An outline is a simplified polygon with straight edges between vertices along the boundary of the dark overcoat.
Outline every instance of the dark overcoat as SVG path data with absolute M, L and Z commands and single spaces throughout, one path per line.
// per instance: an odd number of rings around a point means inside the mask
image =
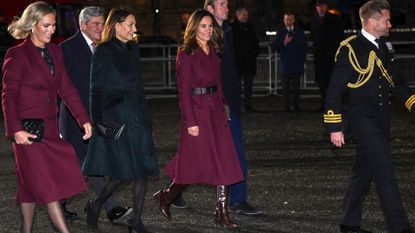
M 259 53 L 259 42 L 257 38 L 253 24 L 251 22 L 243 23 L 236 19 L 231 25 L 233 33 L 235 58 L 236 65 L 239 75 L 256 75 L 257 69 L 257 63 L 256 59 Z
M 75 35 L 64 41 L 60 46 L 62 50 L 65 64 L 69 77 L 74 85 L 77 89 L 84 105 L 89 109 L 89 88 L 90 78 L 89 80 L 92 53 L 85 39 L 79 30 Z M 83 134 L 83 130 L 77 125 L 74 118 L 66 106 L 61 102 L 59 117 L 59 131 L 64 140 L 70 142 L 73 146 L 76 152 L 78 158 L 82 165 L 82 163 L 86 155 L 88 145 L 88 141 L 84 141 L 81 136 Z
M 239 115 L 241 114 L 241 108 L 240 110 L 241 100 L 241 82 L 238 76 L 237 71 L 235 59 L 234 48 L 234 42 L 232 28 L 228 21 L 224 21 L 222 25 L 223 34 L 224 50 L 221 59 L 221 76 L 223 89 L 223 93 L 227 103 L 232 110 Z
M 39 50 L 30 39 L 26 39 L 20 44 L 8 50 L 5 57 L 3 69 L 3 81 L 2 100 L 5 125 L 7 137 L 12 137 L 17 132 L 23 130 L 19 119 L 30 118 L 40 118 L 45 120 L 45 129 L 43 141 L 34 143 L 30 145 L 19 145 L 13 142 L 13 147 L 17 169 L 16 171 L 18 183 L 17 202 L 32 202 L 44 204 L 63 199 L 86 190 L 86 188 L 73 147 L 59 137 L 57 126 L 57 115 L 58 111 L 57 102 L 58 95 L 70 110 L 80 126 L 90 121 L 86 110 L 74 86 L 67 76 L 61 49 L 56 45 L 49 43 L 46 47 L 52 58 L 55 70 L 54 74 L 51 73 Z
M 334 59 L 335 53 L 341 41 L 344 37 L 343 27 L 339 16 L 326 12 L 323 18 L 323 22 L 320 21 L 319 17 L 316 13 L 311 20 L 311 36 L 313 43 L 313 52 L 316 71 L 316 75 L 315 79 L 319 82 L 328 83 L 332 71 L 334 66 Z
M 177 183 L 184 184 L 195 184 L 199 183 L 217 185 L 228 185 L 244 180 L 236 152 L 227 118 L 225 111 L 221 80 L 220 75 L 220 59 L 213 48 L 210 49 L 209 55 L 207 55 L 199 48 L 193 55 L 189 55 L 182 51 L 178 53 L 176 61 L 177 79 L 179 94 L 179 105 L 181 113 L 179 150 L 175 157 L 168 164 L 165 169 L 165 173 Z M 209 94 L 192 95 L 192 88 L 208 87 L 212 87 L 217 86 L 217 91 Z M 188 128 L 194 126 L 199 126 L 199 136 L 193 136 L 188 133 Z
M 142 85 L 140 67 L 140 60 L 138 44 L 132 42 L 124 43 L 114 38 L 109 41 L 98 46 L 92 58 L 90 92 L 90 113 L 93 121 L 95 132 L 98 124 L 107 124 L 107 122 L 115 122 L 119 124 L 125 124 L 125 128 L 118 140 L 111 139 L 95 133 L 90 140 L 86 158 L 83 167 L 84 174 L 90 176 L 98 175 L 111 177 L 122 180 L 130 180 L 149 175 L 158 175 L 159 169 L 153 143 L 150 116 Z

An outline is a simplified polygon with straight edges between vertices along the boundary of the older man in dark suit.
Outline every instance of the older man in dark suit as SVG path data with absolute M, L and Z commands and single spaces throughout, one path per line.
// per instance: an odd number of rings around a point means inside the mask
M 104 22 L 104 18 L 102 9 L 95 7 L 86 7 L 80 12 L 79 19 L 80 30 L 73 36 L 66 40 L 60 45 L 62 49 L 64 57 L 65 65 L 67 69 L 69 77 L 78 91 L 85 106 L 89 107 L 89 93 L 91 57 L 95 49 L 95 45 L 101 38 L 101 34 L 103 30 Z M 88 143 L 89 142 L 81 140 L 80 136 L 82 131 L 76 124 L 73 117 L 62 102 L 60 108 L 59 129 L 63 139 L 72 144 L 76 152 L 81 165 L 85 159 Z M 103 204 L 110 222 L 116 220 L 131 213 L 132 208 L 119 206 L 116 200 L 110 198 Z M 104 177 L 88 177 L 89 182 L 93 187 L 94 191 L 99 193 L 104 184 Z M 69 211 L 64 207 L 64 211 L 67 218 L 75 218 L 77 214 Z

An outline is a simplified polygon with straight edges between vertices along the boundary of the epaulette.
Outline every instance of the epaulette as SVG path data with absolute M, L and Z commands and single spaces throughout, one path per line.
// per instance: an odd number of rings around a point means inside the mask
M 341 42 L 340 41 L 340 46 L 338 48 L 336 52 L 335 59 L 335 61 L 337 61 L 337 57 L 339 53 L 341 48 L 349 44 L 349 42 L 357 37 L 356 35 L 351 35 L 353 36 L 350 36 L 346 39 Z

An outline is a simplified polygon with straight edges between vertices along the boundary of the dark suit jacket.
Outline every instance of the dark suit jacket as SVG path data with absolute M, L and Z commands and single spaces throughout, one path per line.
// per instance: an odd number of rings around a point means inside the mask
M 350 86 L 350 84 L 356 84 L 359 78 L 359 73 L 353 68 L 349 59 L 349 48 L 345 46 L 341 47 L 333 73 L 330 81 L 325 104 L 325 111 L 324 120 L 329 132 L 336 132 L 344 130 L 345 127 L 349 128 L 353 136 L 357 137 L 366 134 L 379 133 L 388 137 L 389 135 L 389 94 L 392 92 L 397 95 L 400 100 L 405 103 L 407 108 L 412 111 L 415 97 L 407 85 L 404 78 L 394 66 L 392 56 L 392 48 L 389 41 L 389 51 L 383 41 L 384 50 L 380 50 L 360 33 L 348 42 L 352 48 L 361 67 L 366 68 L 368 65 L 369 52 L 374 51 L 377 57 L 381 60 L 384 67 L 392 78 L 392 83 L 388 81 L 382 73 L 375 60 L 373 73 L 368 80 L 359 87 Z M 348 91 L 348 110 L 346 124 L 343 123 L 341 108 L 342 92 Z
M 89 92 L 91 57 L 92 53 L 85 39 L 79 30 L 75 35 L 69 38 L 60 44 L 63 53 L 65 65 L 68 72 L 69 77 L 80 94 L 83 103 L 89 110 Z M 82 162 L 86 154 L 87 146 L 87 141 L 83 141 L 81 136 L 83 132 L 76 123 L 73 117 L 64 104 L 62 103 L 60 107 L 59 126 L 59 130 L 64 139 L 73 145 L 80 160 Z
M 240 114 L 241 90 L 241 83 L 239 78 L 238 78 L 236 65 L 235 61 L 234 44 L 233 34 L 232 29 L 230 25 L 227 21 L 224 21 L 222 26 L 224 39 L 224 49 L 223 54 L 221 60 L 221 75 L 223 91 L 224 96 L 229 107 L 233 109 L 236 113 Z
M 277 31 L 277 35 L 273 43 L 274 48 L 279 51 L 280 55 L 280 73 L 304 73 L 304 63 L 306 58 L 307 48 L 307 44 L 304 32 L 298 26 L 294 26 L 294 29 L 292 33 L 293 39 L 291 42 L 284 46 L 284 41 L 287 34 L 289 33 L 286 27 L 282 27 Z

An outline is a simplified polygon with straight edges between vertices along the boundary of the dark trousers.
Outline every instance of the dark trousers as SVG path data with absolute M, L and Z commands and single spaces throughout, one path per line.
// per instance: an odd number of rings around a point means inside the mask
M 342 224 L 353 226 L 360 226 L 362 216 L 363 202 L 365 196 L 369 190 L 372 180 L 374 181 L 383 211 L 384 211 L 385 220 L 389 233 L 399 233 L 406 229 L 410 229 L 410 224 L 403 206 L 401 198 L 396 181 L 393 160 L 390 152 L 389 143 L 385 136 L 380 134 L 371 134 L 358 137 L 357 155 L 355 163 L 352 169 L 352 176 L 345 196 L 343 209 Z
M 290 107 L 291 103 L 297 108 L 299 107 L 300 95 L 300 82 L 301 74 L 299 73 L 286 73 L 282 74 L 282 92 L 284 99 L 284 104 L 286 108 Z
M 243 139 L 242 128 L 241 120 L 239 116 L 235 111 L 230 108 L 230 114 L 231 118 L 230 127 L 234 145 L 235 145 L 238 157 L 243 174 L 245 179 L 238 183 L 231 185 L 230 194 L 230 202 L 231 204 L 243 202 L 247 202 L 247 164 L 245 156 L 245 152 Z
M 243 80 L 244 99 L 245 109 L 249 109 L 252 108 L 252 99 L 253 85 L 254 75 L 250 74 L 245 74 L 241 75 L 241 80 Z

